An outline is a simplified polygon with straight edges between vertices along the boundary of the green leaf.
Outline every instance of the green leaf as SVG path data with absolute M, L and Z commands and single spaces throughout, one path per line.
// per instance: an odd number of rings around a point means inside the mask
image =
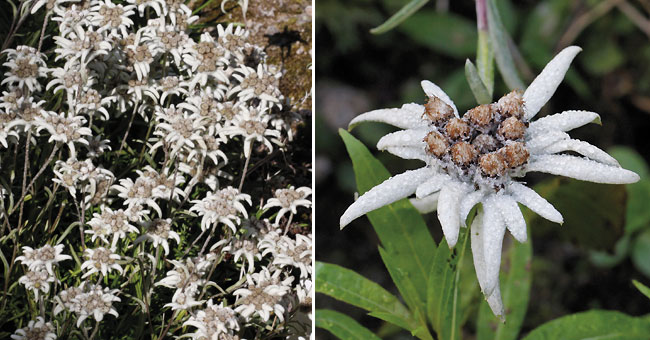
M 636 280 L 632 280 L 633 283 L 636 288 L 643 294 L 650 299 L 650 288 L 649 288 L 640 282 Z
M 477 42 L 477 35 L 474 23 L 463 17 L 450 13 L 440 13 L 433 10 L 421 10 L 413 15 L 401 25 L 398 29 L 420 44 L 436 51 L 455 58 L 465 58 L 474 56 Z
M 476 100 L 480 104 L 486 104 L 491 103 L 492 97 L 489 91 L 480 76 L 476 68 L 472 62 L 468 59 L 466 59 L 465 68 L 465 74 L 469 85 Z
M 315 281 L 316 292 L 325 294 L 334 298 L 371 312 L 374 316 L 393 323 L 408 330 L 413 330 L 416 326 L 410 312 L 399 301 L 396 297 L 377 284 L 363 277 L 354 271 L 341 267 L 337 265 L 320 262 L 316 262 L 316 283 Z M 382 317 L 388 315 L 391 317 Z
M 479 313 L 477 329 L 477 340 L 497 339 L 500 340 L 512 340 L 517 339 L 527 310 L 531 285 L 531 279 L 532 277 L 530 269 L 532 253 L 531 239 L 530 234 L 526 243 L 520 243 L 513 240 L 510 248 L 504 258 L 506 259 L 502 265 L 501 278 L 501 290 L 504 306 L 506 313 L 506 322 L 502 323 L 494 316 L 486 301 L 482 302 Z M 527 216 L 531 216 L 533 213 L 526 209 Z
M 486 88 L 490 98 L 492 97 L 494 85 L 494 52 L 490 43 L 489 34 L 487 31 L 478 30 L 477 57 L 476 61 L 478 73 L 482 82 Z
M 433 261 L 430 277 L 430 283 L 427 295 L 427 310 L 430 321 L 440 340 L 452 340 L 460 338 L 460 329 L 461 313 L 459 291 L 460 271 L 458 267 L 467 251 L 467 247 L 469 243 L 467 229 L 460 230 L 459 241 L 457 245 L 454 249 L 449 249 L 445 239 L 441 241 Z
M 512 90 L 517 89 L 522 90 L 526 88 L 518 73 L 509 46 L 509 36 L 503 24 L 494 0 L 487 0 L 488 23 L 491 43 L 493 47 L 498 68 L 507 86 Z
M 393 257 L 387 253 L 385 249 L 379 247 L 378 249 L 381 257 L 394 283 L 404 298 L 407 305 L 410 306 L 415 319 L 420 324 L 426 324 L 426 320 L 424 314 L 424 301 L 417 300 L 418 292 L 412 280 L 410 280 L 405 272 L 401 270 L 400 265 L 395 257 Z M 380 316 L 372 315 L 378 317 Z
M 391 260 L 385 263 L 391 273 L 400 273 L 399 277 L 406 282 L 396 282 L 397 288 L 413 286 L 413 290 L 400 291 L 404 299 L 412 310 L 425 310 L 426 293 L 428 285 L 428 273 L 436 250 L 436 246 L 423 218 L 407 199 L 401 200 L 368 213 L 367 215 L 379 238 L 385 253 Z M 386 169 L 370 152 L 365 146 L 345 130 L 340 129 L 339 132 L 345 144 L 353 164 L 358 191 L 362 194 L 389 178 L 390 174 Z
M 430 0 L 412 0 L 391 17 L 385 22 L 379 26 L 374 28 L 369 31 L 374 34 L 379 34 L 384 33 L 392 29 L 397 26 L 416 12 Z
M 600 339 L 641 340 L 647 340 L 650 333 L 650 322 L 639 318 L 632 317 L 622 313 L 614 311 L 593 310 L 591 311 L 569 315 L 546 323 L 529 333 L 523 340 L 544 340 L 551 339 L 574 340 Z
M 634 242 L 631 252 L 631 258 L 633 263 L 638 270 L 648 277 L 650 277 L 650 262 L 647 260 L 650 259 L 650 229 L 648 229 L 639 234 L 639 235 Z
M 341 313 L 332 310 L 320 309 L 316 311 L 315 326 L 322 328 L 327 330 L 339 338 L 345 340 L 349 339 L 370 340 L 381 339 L 369 330 L 358 323 L 353 319 Z

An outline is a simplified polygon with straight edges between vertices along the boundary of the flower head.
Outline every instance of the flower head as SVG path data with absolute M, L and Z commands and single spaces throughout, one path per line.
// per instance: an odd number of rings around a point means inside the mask
M 12 335 L 11 334 L 11 339 L 18 340 L 54 340 L 57 338 L 54 327 L 51 322 L 45 322 L 44 318 L 39 316 L 35 320 L 31 320 L 26 327 L 19 329 Z
M 436 209 L 447 242 L 451 248 L 456 244 L 460 228 L 473 207 L 481 202 L 482 210 L 472 222 L 471 242 L 478 281 L 494 313 L 500 316 L 504 314 L 498 280 L 503 237 L 506 229 L 520 242 L 526 241 L 526 224 L 517 201 L 548 220 L 563 223 L 562 215 L 540 195 L 517 180 L 530 172 L 544 172 L 599 183 L 623 184 L 639 181 L 639 175 L 620 167 L 616 160 L 600 149 L 583 141 L 571 139 L 566 132 L 599 119 L 598 113 L 583 111 L 567 111 L 532 121 L 541 108 L 552 96 L 580 48 L 573 45 L 561 51 L 544 69 L 524 93 L 513 91 L 492 104 L 482 105 L 470 110 L 461 117 L 453 102 L 440 88 L 428 81 L 423 81 L 422 86 L 429 99 L 425 105 L 405 104 L 402 108 L 371 111 L 355 118 L 350 125 L 366 121 L 384 122 L 403 129 L 380 138 L 377 146 L 402 158 L 422 160 L 426 166 L 394 176 L 367 192 L 348 208 L 341 218 L 341 228 L 367 212 L 414 194 L 421 209 L 429 211 Z M 563 152 L 574 152 L 582 156 L 569 155 Z

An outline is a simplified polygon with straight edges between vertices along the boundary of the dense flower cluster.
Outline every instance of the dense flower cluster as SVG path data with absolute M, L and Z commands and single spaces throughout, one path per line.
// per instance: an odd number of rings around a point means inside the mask
M 68 223 L 65 233 L 52 229 L 65 243 L 34 248 L 25 246 L 15 260 L 25 273 L 18 281 L 35 301 L 50 319 L 39 317 L 15 332 L 14 339 L 56 339 L 56 326 L 70 320 L 86 338 L 92 338 L 107 313 L 120 318 L 134 306 L 150 316 L 151 296 L 171 288 L 175 293 L 164 303 L 161 322 L 176 322 L 195 331 L 184 335 L 196 339 L 240 338 L 260 329 L 287 336 L 310 336 L 292 332 L 298 307 L 311 304 L 312 238 L 296 232 L 288 233 L 293 219 L 281 220 L 287 211 L 296 216 L 298 206 L 311 207 L 309 187 L 295 188 L 285 180 L 271 188 L 245 194 L 246 171 L 252 158 L 261 158 L 292 141 L 294 134 L 284 117 L 290 104 L 279 90 L 280 68 L 268 63 L 264 49 L 250 42 L 247 29 L 229 24 L 202 31 L 196 25 L 199 19 L 182 0 L 30 0 L 20 3 L 34 13 L 41 11 L 57 26 L 52 56 L 45 57 L 40 47 L 21 46 L 3 51 L 6 58 L 0 109 L 0 150 L 41 150 L 37 157 L 45 162 L 38 174 L 24 170 L 34 180 L 12 196 L 12 203 L 34 185 L 48 187 L 49 205 L 57 206 L 49 223 Z M 263 215 L 271 207 L 281 207 L 273 225 Z M 21 198 L 19 224 L 23 221 L 23 206 L 32 196 Z M 58 262 L 73 259 L 66 264 L 65 275 Z M 33 153 L 26 151 L 25 168 Z

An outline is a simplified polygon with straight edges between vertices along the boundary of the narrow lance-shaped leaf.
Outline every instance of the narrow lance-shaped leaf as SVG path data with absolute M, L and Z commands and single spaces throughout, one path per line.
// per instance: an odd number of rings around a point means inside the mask
M 465 72 L 468 83 L 476 100 L 480 104 L 487 104 L 492 101 L 492 97 L 489 90 L 487 89 L 476 68 L 472 62 L 467 58 L 465 66 Z
M 494 52 L 497 65 L 504 80 L 508 87 L 513 90 L 516 89 L 523 90 L 525 86 L 518 73 L 508 44 L 507 32 L 502 22 L 494 0 L 487 0 L 488 8 L 487 8 L 490 39 Z
M 459 292 L 460 286 L 460 265 L 468 247 L 469 241 L 467 229 L 462 229 L 457 246 L 450 250 L 444 238 L 440 243 L 433 262 L 430 277 L 430 284 L 427 294 L 427 309 L 429 319 L 434 329 L 439 336 L 439 339 L 452 340 L 460 338 L 461 305 Z
M 316 311 L 315 326 L 325 329 L 341 339 L 376 340 L 380 340 L 380 338 L 366 328 L 361 325 L 353 319 L 341 313 L 331 310 L 320 309 Z
M 334 298 L 366 310 L 372 313 L 377 317 L 396 324 L 401 327 L 410 330 L 415 329 L 415 323 L 410 313 L 399 301 L 396 297 L 377 284 L 367 279 L 355 272 L 337 265 L 320 262 L 316 262 L 316 279 L 315 284 L 316 292 L 325 294 Z M 390 317 L 380 317 L 387 314 Z
M 572 340 L 605 339 L 647 340 L 650 333 L 650 322 L 641 318 L 632 317 L 616 311 L 593 310 L 585 312 L 569 315 L 546 323 L 530 332 L 523 340 L 538 340 L 555 339 Z
M 493 94 L 494 80 L 494 52 L 490 43 L 488 24 L 486 0 L 476 0 L 477 31 L 478 35 L 476 61 L 478 74 L 486 88 L 491 99 Z
M 650 299 L 650 288 L 649 288 L 640 282 L 636 280 L 632 280 L 633 283 L 636 288 L 643 294 L 648 298 Z
M 411 309 L 425 311 L 426 292 L 428 284 L 428 275 L 432 260 L 436 250 L 436 246 L 422 217 L 406 198 L 378 209 L 367 214 L 379 238 L 385 253 L 391 258 L 391 262 L 385 262 L 386 266 L 394 267 L 388 271 L 404 273 L 400 277 L 410 282 L 396 282 L 396 286 L 400 288 L 412 286 L 413 290 L 409 289 L 405 291 L 400 289 L 400 292 Z M 362 194 L 389 178 L 390 174 L 386 169 L 370 152 L 361 142 L 344 130 L 339 130 L 353 163 L 358 190 Z
M 430 0 L 412 0 L 386 21 L 381 25 L 370 30 L 371 33 L 376 34 L 381 34 L 386 32 L 392 29 L 408 18 L 419 9 L 426 4 Z

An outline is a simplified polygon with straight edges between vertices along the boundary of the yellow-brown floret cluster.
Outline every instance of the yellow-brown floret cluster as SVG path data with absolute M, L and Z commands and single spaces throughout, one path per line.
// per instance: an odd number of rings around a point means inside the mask
M 524 136 L 528 124 L 522 120 L 524 114 L 522 94 L 517 91 L 512 91 L 495 103 L 480 105 L 470 110 L 461 118 L 455 118 L 453 108 L 437 97 L 430 97 L 425 106 L 423 117 L 431 121 L 437 129 L 428 133 L 424 140 L 426 144 L 426 151 L 433 156 L 440 159 L 449 159 L 457 166 L 462 169 L 467 169 L 474 164 L 480 168 L 482 176 L 493 177 L 498 177 L 503 175 L 510 169 L 516 168 L 526 163 L 529 157 L 529 153 L 525 145 Z

